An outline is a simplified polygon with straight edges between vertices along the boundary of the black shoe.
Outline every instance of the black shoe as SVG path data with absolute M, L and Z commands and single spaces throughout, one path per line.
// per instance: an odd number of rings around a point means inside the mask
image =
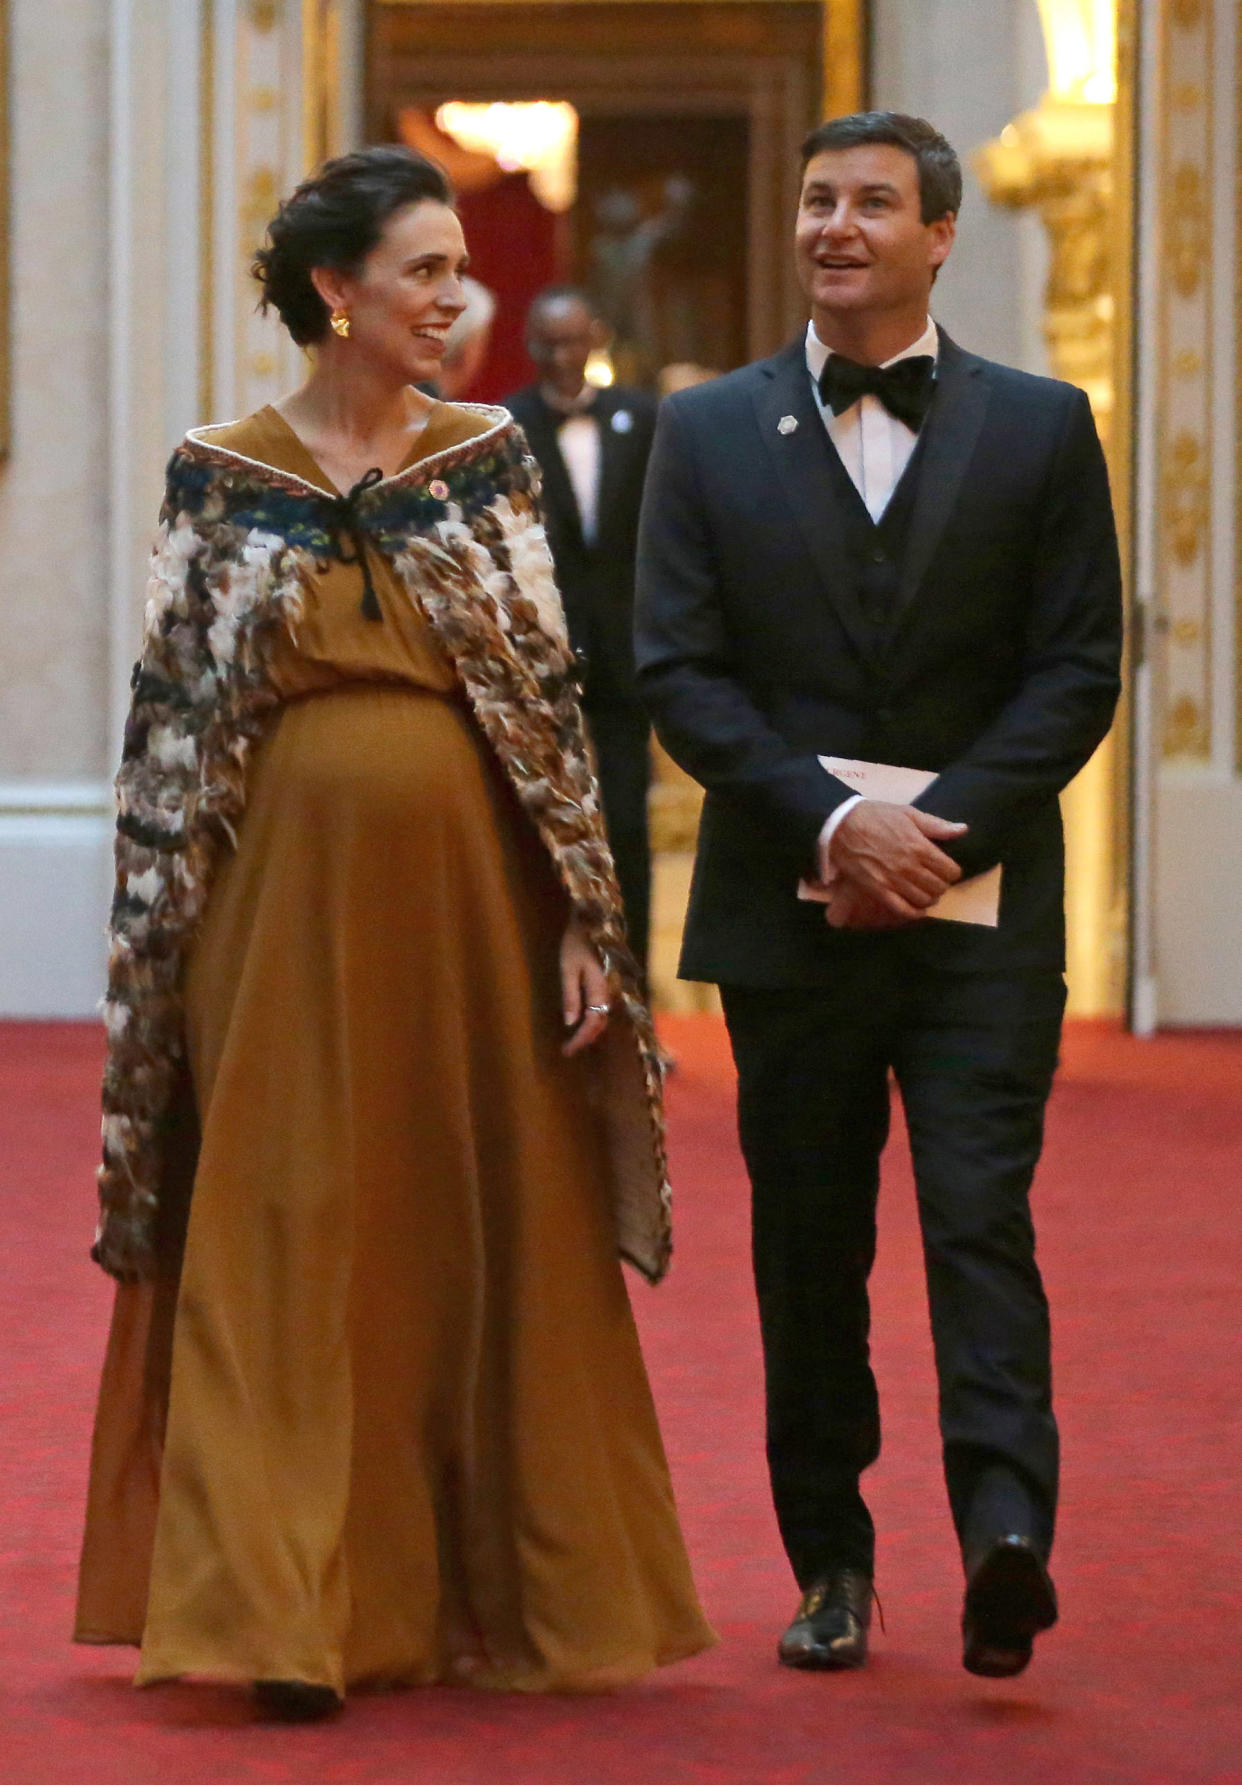
M 992 1678 L 1008 1678 L 1023 1672 L 1031 1659 L 1034 1636 L 1054 1625 L 1058 1616 L 1055 1589 L 1044 1564 L 1028 1537 L 1007 1533 L 967 1560 L 967 1580 L 962 1623 L 964 1644 L 963 1665 L 970 1673 Z
M 344 1702 L 332 1687 L 292 1680 L 261 1680 L 254 1683 L 255 1698 L 265 1715 L 275 1720 L 287 1722 L 306 1722 L 324 1719 L 337 1713 Z
M 821 1576 L 804 1594 L 793 1622 L 780 1639 L 777 1656 L 784 1665 L 804 1669 L 835 1670 L 861 1668 L 867 1658 L 873 1589 L 870 1575 L 859 1569 L 843 1567 Z

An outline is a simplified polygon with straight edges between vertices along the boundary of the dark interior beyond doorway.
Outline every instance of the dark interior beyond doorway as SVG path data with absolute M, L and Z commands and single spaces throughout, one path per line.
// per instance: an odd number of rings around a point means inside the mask
M 573 276 L 592 292 L 614 332 L 612 355 L 619 379 L 651 384 L 662 367 L 685 362 L 725 371 L 746 358 L 748 129 L 746 117 L 623 117 L 585 116 L 580 123 L 578 197 L 572 216 Z
M 367 0 L 366 112 L 371 140 L 402 138 L 450 162 L 477 276 L 499 297 L 487 364 L 468 395 L 497 400 L 534 374 L 522 348 L 524 314 L 534 287 L 549 280 L 588 282 L 614 317 L 616 374 L 652 383 L 663 366 L 693 362 L 720 370 L 775 351 L 805 316 L 786 241 L 797 194 L 798 144 L 818 117 L 823 88 L 824 8 L 814 0 L 680 0 L 463 3 L 446 0 Z M 579 118 L 579 198 L 570 212 L 542 211 L 525 175 L 445 153 L 434 123 L 437 108 L 448 101 L 566 100 Z

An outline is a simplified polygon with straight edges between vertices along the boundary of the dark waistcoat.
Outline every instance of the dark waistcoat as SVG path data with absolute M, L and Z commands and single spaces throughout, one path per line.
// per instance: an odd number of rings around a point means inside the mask
M 926 433 L 922 433 L 878 523 L 874 521 L 827 432 L 823 439 L 828 480 L 842 520 L 842 532 L 849 559 L 848 574 L 856 590 L 863 615 L 872 632 L 877 653 L 884 647 L 897 615 L 899 592 L 922 466 Z

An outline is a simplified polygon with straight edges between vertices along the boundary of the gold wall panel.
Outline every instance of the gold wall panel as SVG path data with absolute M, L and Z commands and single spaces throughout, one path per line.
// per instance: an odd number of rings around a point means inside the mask
M 870 0 L 823 0 L 824 59 L 823 113 L 825 118 L 841 115 L 861 108 L 867 101 L 868 77 Z M 370 0 L 373 5 L 406 5 L 409 0 Z M 561 0 L 562 4 L 591 5 L 596 0 Z M 510 0 L 474 0 L 479 5 L 507 4 Z M 646 4 L 649 0 L 628 0 L 633 4 Z
M 1213 48 L 1212 8 L 1197 0 L 1170 0 L 1162 19 L 1157 161 L 1162 200 L 1158 340 L 1158 468 L 1157 558 L 1163 644 L 1162 753 L 1167 760 L 1209 760 L 1212 750 L 1212 509 L 1213 351 L 1211 194 L 1213 174 L 1213 112 L 1210 78 Z

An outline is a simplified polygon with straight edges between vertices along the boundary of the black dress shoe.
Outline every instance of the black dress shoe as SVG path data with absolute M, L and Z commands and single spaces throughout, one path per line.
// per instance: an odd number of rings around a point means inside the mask
M 835 1670 L 858 1668 L 866 1662 L 873 1590 L 871 1577 L 862 1570 L 845 1567 L 821 1576 L 804 1594 L 794 1619 L 779 1641 L 778 1656 L 783 1665 L 804 1669 Z
M 254 1683 L 255 1697 L 263 1713 L 274 1720 L 288 1722 L 306 1722 L 324 1719 L 339 1712 L 344 1702 L 332 1687 L 292 1680 L 261 1680 Z
M 1034 1636 L 1056 1624 L 1058 1612 L 1055 1590 L 1045 1565 L 1027 1537 L 1010 1533 L 999 1538 L 967 1560 L 967 1583 L 962 1622 L 964 1645 L 963 1664 L 970 1673 L 992 1678 L 1006 1678 L 1022 1673 L 1031 1659 Z

